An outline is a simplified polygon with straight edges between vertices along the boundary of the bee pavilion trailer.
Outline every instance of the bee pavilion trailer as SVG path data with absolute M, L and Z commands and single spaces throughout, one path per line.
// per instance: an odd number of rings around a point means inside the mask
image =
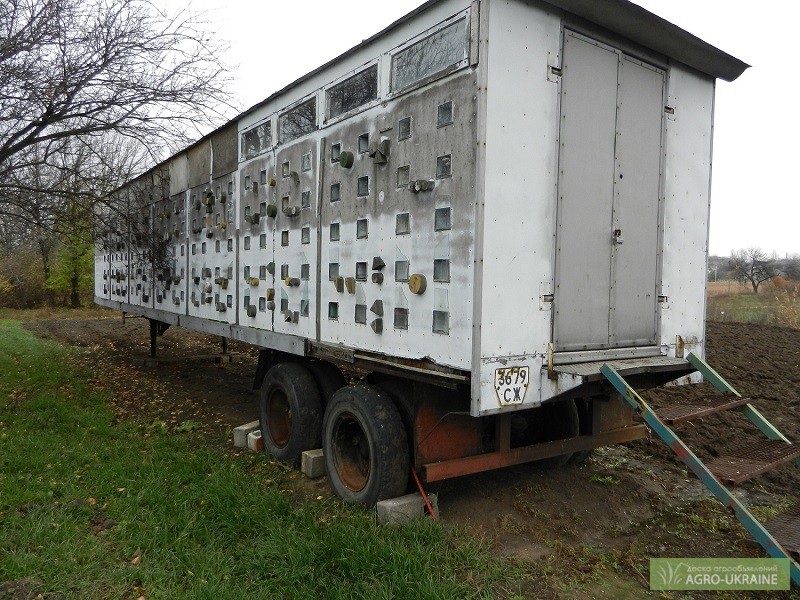
M 98 236 L 95 302 L 150 318 L 152 335 L 174 324 L 262 346 L 256 379 L 264 444 L 277 458 L 296 463 L 304 450 L 323 446 L 331 484 L 340 497 L 369 505 L 405 491 L 411 465 L 427 482 L 531 460 L 579 458 L 595 447 L 644 435 L 631 407 L 613 392 L 600 368 L 611 366 L 638 390 L 672 381 L 682 384 L 701 379 L 686 356 L 703 356 L 705 297 L 715 79 L 736 79 L 747 65 L 626 0 L 432 0 L 346 53 L 301 78 L 112 194 L 113 213 Z M 361 383 L 346 386 L 341 366 L 369 373 Z

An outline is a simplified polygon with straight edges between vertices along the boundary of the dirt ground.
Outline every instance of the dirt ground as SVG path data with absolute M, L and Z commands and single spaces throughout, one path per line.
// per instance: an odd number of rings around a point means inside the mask
M 430 486 L 438 495 L 442 521 L 465 527 L 488 539 L 497 554 L 526 567 L 532 574 L 527 596 L 538 598 L 603 597 L 632 599 L 647 595 L 647 556 L 761 556 L 736 521 L 725 514 L 661 441 L 656 438 L 598 450 L 583 463 L 549 471 L 531 464 L 452 480 Z M 139 364 L 149 351 L 148 322 L 140 318 L 121 319 L 118 313 L 102 311 L 90 317 L 34 320 L 25 325 L 41 336 L 86 349 L 77 360 L 92 370 L 94 383 L 111 391 L 119 419 L 135 415 L 171 428 L 190 427 L 208 431 L 209 439 L 229 446 L 232 427 L 258 418 L 252 383 L 258 349 L 230 341 L 231 363 L 214 363 L 213 356 L 219 353 L 219 339 L 172 327 L 159 340 L 160 366 L 148 369 Z M 708 361 L 791 439 L 800 441 L 800 330 L 711 321 L 708 325 Z M 699 456 L 714 456 L 743 444 L 751 427 L 741 414 L 734 411 L 683 426 L 679 431 Z M 800 496 L 800 470 L 788 466 L 754 480 L 738 493 L 766 516 Z M 709 385 L 658 389 L 645 395 L 655 406 L 710 393 Z M 298 489 L 310 493 L 328 493 L 324 479 L 312 482 L 292 473 Z

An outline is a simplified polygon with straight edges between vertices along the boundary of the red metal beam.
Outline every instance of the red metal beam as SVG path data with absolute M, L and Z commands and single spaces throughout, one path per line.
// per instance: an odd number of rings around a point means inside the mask
M 423 465 L 423 473 L 426 481 L 431 482 L 481 472 L 532 461 L 595 448 L 606 445 L 636 440 L 645 436 L 648 428 L 644 425 L 633 426 L 590 435 L 543 443 L 511 449 L 505 452 L 499 451 L 467 457 L 432 463 Z

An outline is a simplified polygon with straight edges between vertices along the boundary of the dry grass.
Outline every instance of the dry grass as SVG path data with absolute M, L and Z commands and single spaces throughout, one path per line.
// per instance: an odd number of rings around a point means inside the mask
M 715 281 L 707 283 L 707 293 L 709 298 L 728 295 L 739 294 L 752 294 L 752 287 L 746 283 L 734 281 Z
M 12 319 L 25 322 L 53 319 L 78 319 L 112 317 L 120 318 L 120 312 L 92 304 L 88 306 L 76 309 L 64 307 L 44 307 L 25 309 L 0 308 L 0 318 Z

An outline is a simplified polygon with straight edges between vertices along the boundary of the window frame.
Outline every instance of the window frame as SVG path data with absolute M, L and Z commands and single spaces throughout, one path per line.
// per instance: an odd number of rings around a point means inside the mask
M 432 27 L 390 50 L 385 55 L 388 62 L 388 77 L 386 98 L 391 99 L 420 88 L 467 67 L 471 61 L 471 40 L 472 36 L 471 19 L 471 9 L 468 8 L 446 19 L 437 25 Z M 394 89 L 393 74 L 393 62 L 395 56 L 412 46 L 438 33 L 463 19 L 465 23 L 465 57 L 456 63 L 428 75 L 402 88 Z
M 350 71 L 344 75 L 325 85 L 321 89 L 321 101 L 324 111 L 322 126 L 333 124 L 370 109 L 378 105 L 382 102 L 383 78 L 383 55 L 369 61 Z M 377 64 L 376 99 L 334 117 L 330 117 L 328 98 L 328 94 L 329 90 L 362 73 Z

